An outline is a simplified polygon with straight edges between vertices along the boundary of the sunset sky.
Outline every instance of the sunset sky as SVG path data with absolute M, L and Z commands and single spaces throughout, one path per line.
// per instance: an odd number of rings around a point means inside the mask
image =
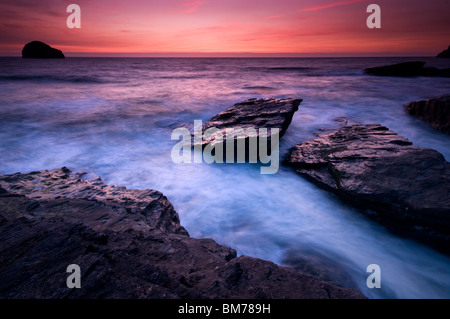
M 97 55 L 142 56 L 193 56 L 214 54 L 221 56 L 246 55 L 313 56 L 381 56 L 385 55 L 400 56 L 434 56 L 450 45 L 450 0 L 444 0 L 269 0 L 122 0 L 15 0 L 0 2 L 0 55 L 20 55 L 23 44 L 35 40 L 40 40 L 60 49 L 69 56 Z M 381 6 L 381 29 L 369 29 L 366 25 L 366 8 L 371 2 Z M 66 8 L 71 2 L 81 6 L 81 29 L 69 29 L 66 24 L 67 17 Z

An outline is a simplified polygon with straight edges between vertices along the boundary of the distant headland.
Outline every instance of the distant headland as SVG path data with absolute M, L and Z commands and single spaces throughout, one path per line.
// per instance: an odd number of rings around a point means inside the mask
M 445 50 L 438 54 L 436 57 L 441 58 L 450 58 L 450 44 L 449 47 Z

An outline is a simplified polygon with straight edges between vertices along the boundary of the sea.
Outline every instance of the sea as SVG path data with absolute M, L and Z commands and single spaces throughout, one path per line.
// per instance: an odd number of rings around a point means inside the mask
M 323 276 L 324 272 L 320 265 L 325 265 L 330 277 L 345 277 L 345 285 L 358 288 L 369 298 L 450 298 L 450 258 L 419 242 L 390 233 L 385 228 L 281 164 L 277 174 L 262 175 L 259 164 L 173 163 L 170 151 L 178 141 L 171 139 L 172 130 L 182 127 L 192 129 L 195 120 L 205 121 L 234 104 L 252 98 L 272 97 L 283 98 L 299 98 L 303 100 L 280 144 L 280 162 L 287 154 L 290 147 L 345 125 L 379 123 L 412 141 L 415 145 L 435 149 L 450 161 L 450 137 L 431 128 L 425 123 L 406 113 L 404 107 L 407 102 L 450 93 L 450 78 L 424 77 L 380 77 L 363 74 L 364 68 L 416 60 L 425 61 L 427 66 L 450 68 L 450 60 L 433 58 L 144 58 L 71 58 L 51 60 L 39 60 L 3 57 L 0 62 L 0 174 L 68 167 L 75 171 L 86 172 L 85 178 L 101 177 L 106 183 L 134 189 L 155 189 L 160 191 L 172 202 L 184 227 L 194 238 L 211 238 L 219 243 L 236 249 L 238 255 L 245 255 L 269 260 L 281 266 L 299 266 Z M 374 263 L 380 267 L 380 288 L 368 288 L 367 279 L 371 274 L 366 268 Z

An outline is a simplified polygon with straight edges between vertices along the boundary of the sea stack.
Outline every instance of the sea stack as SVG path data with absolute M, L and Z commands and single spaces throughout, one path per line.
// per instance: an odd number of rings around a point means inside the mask
M 33 41 L 28 43 L 24 46 L 24 47 L 22 51 L 22 57 L 25 58 L 38 58 L 42 59 L 57 58 L 65 58 L 65 57 L 62 51 L 51 47 L 49 45 L 39 41 Z

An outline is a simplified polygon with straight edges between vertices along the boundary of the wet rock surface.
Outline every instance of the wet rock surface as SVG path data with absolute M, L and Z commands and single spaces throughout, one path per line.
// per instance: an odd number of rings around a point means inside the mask
M 289 98 L 285 99 L 269 98 L 255 98 L 240 102 L 235 104 L 226 110 L 217 114 L 204 124 L 201 131 L 203 132 L 210 128 L 217 128 L 225 139 L 227 135 L 225 130 L 242 128 L 244 130 L 251 129 L 255 129 L 256 135 L 235 136 L 233 140 L 242 139 L 248 140 L 249 136 L 254 136 L 259 137 L 259 129 L 263 128 L 267 128 L 267 137 L 269 141 L 273 132 L 271 129 L 275 128 L 279 129 L 279 133 L 277 133 L 280 139 L 284 135 L 292 120 L 293 115 L 298 109 L 302 99 L 295 99 Z M 210 143 L 212 139 L 207 139 L 202 142 L 203 145 Z
M 236 104 L 224 111 L 214 116 L 207 122 L 203 126 L 203 130 L 213 127 L 223 130 L 227 128 L 232 128 L 236 127 L 243 128 L 251 127 L 256 129 L 263 128 L 280 128 L 280 136 L 283 136 L 289 125 L 295 112 L 297 111 L 302 99 L 295 99 L 289 98 L 285 99 L 269 98 L 253 98 Z
M 355 125 L 344 127 L 332 133 L 323 134 L 315 139 L 294 146 L 285 161 L 287 165 L 292 166 L 298 174 L 304 176 L 319 186 L 336 194 L 344 201 L 353 205 L 384 225 L 391 231 L 421 240 L 446 253 L 450 253 L 450 163 L 445 160 L 442 154 L 434 150 L 415 146 L 406 138 L 398 135 L 387 128 L 377 124 Z
M 430 99 L 415 101 L 408 103 L 405 107 L 408 113 L 415 116 L 431 125 L 434 128 L 438 130 L 446 133 L 450 133 L 450 94 L 440 96 L 436 97 Z
M 156 190 L 131 190 L 105 184 L 100 178 L 84 181 L 82 173 L 75 173 L 65 167 L 57 170 L 32 172 L 27 174 L 0 175 L 0 298 L 365 298 L 359 291 L 339 287 L 310 275 L 266 261 L 245 256 L 237 257 L 236 251 L 211 240 L 190 238 L 188 233 L 180 224 L 178 215 L 166 197 Z M 66 287 L 67 267 L 71 264 L 79 264 L 81 271 L 81 289 L 70 289 Z

